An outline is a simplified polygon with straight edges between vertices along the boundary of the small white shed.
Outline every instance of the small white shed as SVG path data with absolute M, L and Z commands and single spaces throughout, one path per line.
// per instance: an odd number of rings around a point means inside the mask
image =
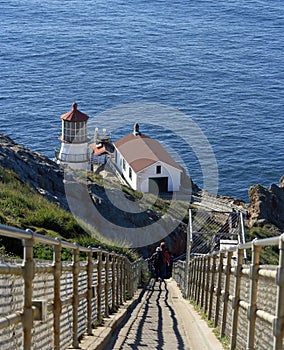
M 181 175 L 183 170 L 179 164 L 175 161 L 159 142 L 139 132 L 139 128 L 138 124 L 135 124 L 133 133 L 127 135 L 114 143 L 115 151 L 115 162 L 117 167 L 131 187 L 132 189 L 144 192 L 149 192 L 153 193 L 179 191 L 181 182 Z

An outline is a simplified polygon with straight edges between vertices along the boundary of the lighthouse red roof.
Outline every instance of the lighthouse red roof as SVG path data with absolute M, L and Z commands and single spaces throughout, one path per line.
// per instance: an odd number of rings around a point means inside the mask
M 89 117 L 88 115 L 83 113 L 77 109 L 77 104 L 75 101 L 72 106 L 72 110 L 66 113 L 61 115 L 61 119 L 72 122 L 78 122 L 87 121 Z

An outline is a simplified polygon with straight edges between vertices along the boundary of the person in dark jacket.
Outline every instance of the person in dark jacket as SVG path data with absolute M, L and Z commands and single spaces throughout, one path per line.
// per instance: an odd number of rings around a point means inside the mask
M 152 263 L 155 280 L 158 281 L 159 278 L 161 278 L 163 269 L 163 257 L 160 250 L 160 247 L 157 247 L 156 250 L 149 259 L 146 259 L 151 263 Z
M 166 277 L 167 279 L 167 272 L 170 265 L 170 257 L 168 249 L 167 250 L 165 242 L 161 242 L 160 247 L 161 261 L 160 272 L 160 276 L 159 276 L 163 281 Z

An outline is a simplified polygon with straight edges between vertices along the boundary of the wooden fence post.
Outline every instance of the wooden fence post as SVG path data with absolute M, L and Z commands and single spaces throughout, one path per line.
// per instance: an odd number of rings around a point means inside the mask
M 222 282 L 223 264 L 224 254 L 225 253 L 221 252 L 219 254 L 219 259 L 218 272 L 217 281 L 216 296 L 216 300 L 214 320 L 214 327 L 216 327 L 218 326 L 220 307 L 220 302 L 222 286 Z
M 94 298 L 93 281 L 93 253 L 91 250 L 88 252 L 87 269 L 87 333 L 88 335 L 92 335 L 92 299 Z
M 116 282 L 115 281 L 116 287 L 116 305 L 118 306 L 120 303 L 119 284 L 120 286 L 119 281 L 120 277 L 119 276 L 120 270 L 119 265 L 120 261 L 118 256 L 116 254 L 115 261 L 115 272 L 116 270 L 115 274 Z
M 256 312 L 257 308 L 256 299 L 257 301 L 258 278 L 259 263 L 260 259 L 261 246 L 256 246 L 256 239 L 252 243 L 252 263 L 250 267 L 250 281 L 251 279 L 250 288 L 250 299 L 248 311 L 248 333 L 247 346 L 247 350 L 254 350 L 255 334 Z
M 112 310 L 115 310 L 116 304 L 116 267 L 115 262 L 116 260 L 115 255 L 113 252 L 111 255 L 111 260 L 112 278 L 111 282 L 112 298 Z
M 190 285 L 189 286 L 189 298 L 192 299 L 193 299 L 194 292 L 193 294 L 194 288 L 194 259 L 190 261 L 188 269 L 189 275 L 189 281 Z
M 200 303 L 200 299 L 201 283 L 201 274 L 202 268 L 201 270 L 202 259 L 203 258 L 199 257 L 197 259 L 197 274 L 196 285 L 197 283 L 196 290 L 196 294 L 195 298 L 198 306 Z
M 214 293 L 215 273 L 216 275 L 216 256 L 214 253 L 211 269 L 211 277 L 210 284 L 209 301 L 208 316 L 208 320 L 211 320 L 212 316 L 213 301 Z
M 220 334 L 221 338 L 225 336 L 226 325 L 228 308 L 229 294 L 230 281 L 231 271 L 231 261 L 233 253 L 232 251 L 228 251 L 227 254 L 226 274 L 225 281 L 224 291 L 223 300 L 223 310 L 221 326 Z
M 101 315 L 101 308 L 102 290 L 102 252 L 101 250 L 97 252 L 97 320 L 100 321 Z
M 201 309 L 204 309 L 205 299 L 204 301 L 205 296 L 206 284 L 206 273 L 207 257 L 203 257 L 202 259 L 201 274 L 202 272 L 201 281 L 201 301 L 200 305 Z
M 79 346 L 78 333 L 78 315 L 79 297 L 78 286 L 79 266 L 79 249 L 77 248 L 73 250 L 73 300 L 72 304 L 73 308 L 73 342 L 72 344 L 74 348 L 78 348 Z
M 23 322 L 24 347 L 24 350 L 30 350 L 32 347 L 32 337 L 33 317 L 32 302 L 33 288 L 32 283 L 34 276 L 34 269 L 33 250 L 34 240 L 35 239 L 32 238 L 23 240 L 24 250 L 23 272 L 24 282 L 24 299 Z
M 61 295 L 60 291 L 61 281 L 62 270 L 61 251 L 61 242 L 59 238 L 55 239 L 59 242 L 59 245 L 55 245 L 54 248 L 53 266 L 54 270 L 54 293 L 53 312 L 54 318 L 53 322 L 54 342 L 54 349 L 56 350 L 60 350 L 60 318 L 62 306 L 61 301 Z
M 120 255 L 120 257 L 118 257 L 119 261 L 118 268 L 119 266 L 119 272 L 118 270 L 119 276 L 119 280 L 118 278 L 119 284 L 119 302 L 122 306 L 124 300 L 123 299 L 123 259 Z
M 235 271 L 235 283 L 234 296 L 232 302 L 233 313 L 232 326 L 231 335 L 230 350 L 232 350 L 236 349 L 237 332 L 238 322 L 239 311 L 240 303 L 239 305 L 240 299 L 240 292 L 242 273 L 242 267 L 243 263 L 244 251 L 243 249 L 238 248 L 237 265 Z
M 205 294 L 205 303 L 204 312 L 207 313 L 208 309 L 209 292 L 210 288 L 210 272 L 211 256 L 207 256 L 206 259 L 206 277 Z
M 193 300 L 196 301 L 197 287 L 197 267 L 198 261 L 196 257 L 193 261 L 193 279 L 192 283 L 193 287 Z
M 109 287 L 109 253 L 105 253 L 105 287 L 104 291 L 105 297 L 105 311 L 104 313 L 105 317 L 109 317 L 109 301 L 108 297 Z
M 279 240 L 279 264 L 277 270 L 277 276 L 276 280 L 277 288 L 277 300 L 276 315 L 276 319 L 273 324 L 274 342 L 274 350 L 282 350 L 282 346 L 284 333 L 284 302 L 283 304 L 284 296 L 284 234 L 282 234 Z
M 124 303 L 127 299 L 126 294 L 126 275 L 127 277 L 126 268 L 126 258 L 122 257 L 122 277 L 123 293 L 123 301 Z

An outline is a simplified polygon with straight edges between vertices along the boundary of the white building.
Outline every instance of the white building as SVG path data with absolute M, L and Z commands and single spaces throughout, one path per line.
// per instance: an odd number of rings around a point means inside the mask
M 183 170 L 179 164 L 172 158 L 159 142 L 139 132 L 139 128 L 138 124 L 135 124 L 133 133 L 127 135 L 114 143 L 115 149 L 115 163 L 120 172 L 131 187 L 132 189 L 144 192 L 149 192 L 153 193 L 179 191 L 181 182 L 181 175 Z
M 61 141 L 61 145 L 60 150 L 56 156 L 58 163 L 68 166 L 74 169 L 79 169 L 84 170 L 88 168 L 89 158 L 89 152 L 88 143 L 89 139 L 87 135 L 87 121 L 89 117 L 85 114 L 81 112 L 77 109 L 77 103 L 73 103 L 72 110 L 62 115 L 61 114 L 62 124 L 62 134 L 59 138 Z

